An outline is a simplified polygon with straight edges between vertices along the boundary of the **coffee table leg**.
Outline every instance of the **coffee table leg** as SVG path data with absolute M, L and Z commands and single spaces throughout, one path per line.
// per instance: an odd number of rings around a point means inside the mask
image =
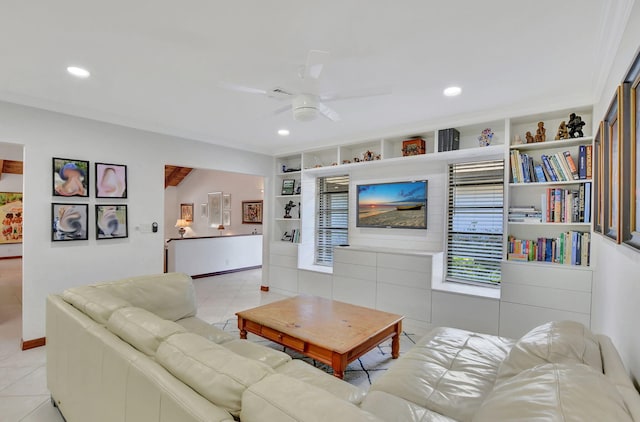
M 247 332 L 244 328 L 244 320 L 243 318 L 238 316 L 238 327 L 240 331 L 240 339 L 247 339 Z
M 400 346 L 400 337 L 402 330 L 402 321 L 401 321 L 396 324 L 395 329 L 395 334 L 392 339 L 392 358 L 396 360 L 399 356 Z
M 332 359 L 332 364 L 333 372 L 334 376 L 340 379 L 344 379 L 344 372 L 347 366 L 346 355 L 341 355 L 334 352 Z

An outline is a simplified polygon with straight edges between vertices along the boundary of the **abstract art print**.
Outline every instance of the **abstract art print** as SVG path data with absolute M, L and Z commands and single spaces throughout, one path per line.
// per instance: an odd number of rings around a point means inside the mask
M 53 170 L 53 196 L 64 196 L 69 197 L 74 196 L 85 197 L 89 196 L 89 161 L 67 159 L 63 158 L 53 158 Z
M 255 201 L 242 201 L 242 224 L 262 224 L 263 218 L 263 200 L 257 200 Z
M 22 243 L 22 228 L 23 214 L 22 193 L 6 192 L 0 192 L 0 219 L 2 232 L 0 238 L 0 244 L 18 243 Z
M 88 204 L 52 203 L 52 241 L 63 241 L 84 240 L 88 240 Z
M 127 198 L 127 166 L 125 165 L 100 163 L 95 163 L 96 191 L 96 198 Z
M 128 238 L 127 205 L 117 204 L 119 205 L 96 205 L 96 239 Z

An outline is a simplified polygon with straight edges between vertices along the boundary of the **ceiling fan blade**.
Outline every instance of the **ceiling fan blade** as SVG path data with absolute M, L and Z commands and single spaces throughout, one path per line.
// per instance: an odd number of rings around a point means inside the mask
M 331 93 L 320 95 L 320 99 L 325 102 L 339 101 L 343 100 L 363 98 L 377 96 L 389 95 L 393 93 L 391 87 L 379 87 L 377 88 L 372 88 L 357 90 L 346 93 L 338 94 L 340 93 Z
M 267 91 L 262 89 L 235 84 L 222 82 L 218 85 L 223 88 L 239 92 L 247 93 L 252 94 L 256 94 L 267 95 L 268 93 Z
M 286 112 L 291 111 L 292 107 L 290 103 L 289 105 L 281 107 L 273 111 L 272 115 L 278 115 Z
M 318 103 L 318 109 L 320 113 L 330 120 L 336 122 L 341 120 L 340 116 L 336 111 L 322 103 Z
M 308 54 L 303 75 L 303 79 L 307 79 L 310 78 L 314 79 L 318 79 L 323 68 L 324 64 L 328 58 L 330 53 L 325 51 L 317 50 L 310 50 Z

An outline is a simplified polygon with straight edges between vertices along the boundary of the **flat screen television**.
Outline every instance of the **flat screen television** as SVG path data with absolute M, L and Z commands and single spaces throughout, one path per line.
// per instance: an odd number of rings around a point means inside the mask
M 421 229 L 427 229 L 427 203 L 428 181 L 424 180 L 412 181 L 357 185 L 357 227 L 390 228 Z

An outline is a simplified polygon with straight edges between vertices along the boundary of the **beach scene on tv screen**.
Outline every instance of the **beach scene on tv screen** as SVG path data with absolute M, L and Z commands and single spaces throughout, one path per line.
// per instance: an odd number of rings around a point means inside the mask
M 426 230 L 427 194 L 427 181 L 419 181 L 415 182 L 403 182 L 361 185 L 358 186 L 358 226 L 365 227 L 421 228 Z

